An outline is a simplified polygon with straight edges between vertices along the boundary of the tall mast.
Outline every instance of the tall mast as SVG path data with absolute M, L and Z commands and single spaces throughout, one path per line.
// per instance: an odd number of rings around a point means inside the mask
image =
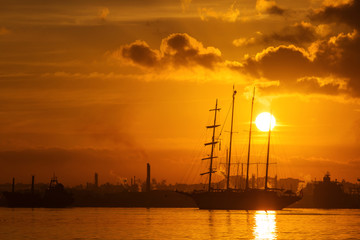
M 246 185 L 245 189 L 247 190 L 249 187 L 249 173 L 250 157 L 251 140 L 252 126 L 253 110 L 254 101 L 255 93 L 255 88 L 254 86 L 253 93 L 251 109 L 250 124 L 249 136 L 248 151 L 247 166 L 246 181 Z
M 232 109 L 231 125 L 230 134 L 230 139 L 229 150 L 228 163 L 227 174 L 227 178 L 226 189 L 229 190 L 230 176 L 231 157 L 232 143 L 233 127 L 234 109 L 235 101 L 236 89 L 235 91 L 233 86 L 233 92 Z
M 217 109 L 218 101 L 216 98 L 216 104 L 214 109 L 210 109 L 210 111 L 214 111 L 215 112 L 214 117 L 214 121 L 213 125 L 207 126 L 207 128 L 211 128 L 213 129 L 212 140 L 210 143 L 205 143 L 205 146 L 210 145 L 211 145 L 211 152 L 210 157 L 204 158 L 201 160 L 210 160 L 209 169 L 209 171 L 205 173 L 199 174 L 202 175 L 209 174 L 209 178 L 208 189 L 209 193 L 211 190 L 211 181 L 212 173 L 214 173 L 217 171 L 213 171 L 213 166 L 212 168 L 213 163 L 213 159 L 218 157 L 216 157 L 214 156 L 214 152 L 215 144 L 219 143 L 217 142 L 219 141 L 215 141 L 215 128 L 220 126 L 221 125 L 216 125 L 217 113 L 217 111 L 221 111 L 220 110 L 218 107 Z
M 268 139 L 267 154 L 266 170 L 265 181 L 265 190 L 269 189 L 268 188 L 267 186 L 268 178 L 268 171 L 269 161 L 270 145 L 271 128 L 271 116 L 272 116 L 270 112 L 269 128 Z

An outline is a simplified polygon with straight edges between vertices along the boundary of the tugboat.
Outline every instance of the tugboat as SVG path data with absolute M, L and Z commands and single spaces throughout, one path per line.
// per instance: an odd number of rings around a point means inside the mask
M 217 112 L 219 111 L 217 99 L 216 101 L 215 108 L 210 110 L 215 112 L 214 121 L 213 125 L 206 127 L 213 129 L 212 139 L 210 143 L 205 143 L 205 146 L 211 145 L 211 152 L 209 157 L 202 159 L 205 160 L 210 160 L 209 167 L 209 171 L 201 174 L 202 175 L 208 174 L 209 176 L 208 191 L 194 191 L 191 195 L 199 208 L 200 209 L 212 209 L 235 210 L 280 210 L 294 203 L 302 198 L 302 196 L 296 194 L 289 190 L 285 191 L 280 189 L 268 188 L 268 177 L 269 155 L 270 146 L 271 124 L 271 120 L 269 130 L 268 141 L 266 169 L 265 184 L 264 189 L 249 188 L 249 169 L 250 159 L 251 133 L 253 109 L 255 91 L 255 87 L 252 99 L 249 137 L 247 164 L 246 184 L 245 189 L 231 189 L 229 183 L 230 177 L 231 152 L 233 128 L 233 121 L 235 97 L 237 92 L 233 89 L 232 111 L 230 137 L 229 153 L 227 159 L 226 189 L 213 189 L 211 180 L 212 174 L 216 172 L 213 167 L 213 159 L 217 158 L 214 154 L 214 147 L 218 142 L 215 136 L 216 132 L 215 129 L 221 125 L 216 124 Z
M 27 208 L 36 208 L 40 207 L 51 208 L 61 208 L 70 206 L 72 204 L 73 200 L 72 194 L 68 193 L 64 188 L 62 184 L 58 182 L 56 177 L 51 178 L 50 184 L 48 188 L 44 194 L 34 190 L 34 176 L 32 176 L 32 180 L 31 191 L 19 192 L 15 192 L 15 181 L 13 178 L 12 191 L 10 192 L 3 192 L 6 202 L 8 207 L 16 208 L 20 207 Z

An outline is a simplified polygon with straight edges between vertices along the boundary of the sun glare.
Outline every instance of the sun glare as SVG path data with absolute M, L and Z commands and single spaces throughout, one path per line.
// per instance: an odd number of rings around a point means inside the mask
M 267 112 L 263 112 L 258 115 L 255 121 L 255 123 L 257 127 L 260 131 L 265 131 L 263 132 L 269 131 L 270 126 L 271 126 L 271 130 L 275 127 L 276 123 L 275 117 L 269 113 Z M 270 122 L 270 118 L 271 120 L 271 125 Z

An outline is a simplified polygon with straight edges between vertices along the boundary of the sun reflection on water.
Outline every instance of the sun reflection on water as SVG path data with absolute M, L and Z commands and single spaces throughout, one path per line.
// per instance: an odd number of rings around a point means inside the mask
M 277 239 L 276 226 L 276 212 L 274 211 L 256 211 L 255 216 L 254 214 L 255 221 L 255 225 L 253 230 L 254 238 L 255 239 L 267 239 L 272 240 Z

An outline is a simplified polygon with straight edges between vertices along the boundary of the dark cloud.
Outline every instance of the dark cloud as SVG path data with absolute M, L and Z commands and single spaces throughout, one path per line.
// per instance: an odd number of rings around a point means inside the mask
M 269 8 L 266 11 L 267 13 L 277 15 L 283 15 L 285 11 L 285 9 L 281 8 L 278 6 L 273 6 Z
M 360 97 L 360 80 L 359 82 L 360 70 L 359 68 L 360 64 L 360 57 L 358 53 L 360 52 L 360 37 L 358 32 L 354 31 L 353 33 L 345 34 L 342 33 L 335 37 L 330 38 L 330 40 L 321 42 L 317 45 L 316 54 L 315 64 L 317 64 L 324 68 L 329 72 L 341 77 L 348 78 L 348 89 L 353 96 Z
M 299 48 L 292 45 L 288 46 L 270 47 L 259 53 L 255 57 L 247 59 L 240 68 L 242 71 L 257 78 L 263 78 L 274 81 L 278 81 L 278 85 L 268 86 L 264 89 L 270 92 L 293 92 L 312 93 L 335 94 L 344 93 L 347 83 L 347 93 L 357 97 L 360 97 L 360 85 L 357 79 L 359 73 L 358 66 L 360 59 L 352 50 L 359 49 L 359 46 L 353 46 L 360 43 L 356 33 L 347 35 L 341 34 L 335 38 L 325 41 L 320 42 L 313 48 L 316 48 L 312 54 L 302 48 Z
M 343 23 L 347 24 L 352 27 L 354 27 L 359 30 L 360 26 L 360 0 L 354 0 L 348 3 L 336 6 L 326 6 L 313 12 L 309 16 L 311 20 L 316 21 L 334 23 Z
M 282 45 L 278 47 L 270 47 L 257 54 L 254 58 L 249 58 L 245 61 L 243 66 L 246 72 L 251 74 L 256 77 L 263 77 L 274 80 L 291 81 L 296 80 L 296 79 L 313 73 L 314 72 L 311 61 L 306 51 L 293 45 L 287 46 Z
M 184 33 L 176 33 L 164 38 L 161 43 L 160 50 L 152 50 L 144 41 L 137 41 L 128 45 L 121 47 L 120 52 L 116 51 L 114 55 L 119 57 L 119 55 L 126 61 L 130 61 L 138 65 L 146 67 L 154 67 L 158 66 L 163 67 L 170 65 L 174 67 L 185 66 L 185 67 L 200 66 L 211 69 L 218 63 L 221 62 L 221 53 L 218 49 L 211 47 L 206 48 L 199 42 L 195 39 Z
M 127 59 L 131 59 L 134 63 L 144 66 L 148 67 L 152 67 L 158 64 L 159 58 L 158 53 L 150 48 L 145 42 L 141 41 L 137 41 L 135 42 L 125 46 L 121 49 L 121 56 Z
M 318 37 L 318 35 L 314 26 L 309 23 L 303 22 L 299 23 L 297 23 L 291 26 L 287 26 L 280 31 L 269 35 L 263 36 L 263 41 L 267 43 L 275 41 L 281 42 L 285 42 L 295 44 L 309 43 L 315 41 Z
M 256 36 L 248 39 L 244 38 L 237 39 L 232 42 L 236 46 L 244 46 L 261 45 L 265 45 L 277 43 L 284 44 L 295 44 L 299 46 L 303 46 L 313 42 L 320 38 L 327 36 L 327 29 L 326 25 L 315 26 L 310 23 L 306 22 L 299 22 L 301 23 L 296 23 L 290 26 L 287 26 L 276 32 L 268 34 L 257 33 Z

